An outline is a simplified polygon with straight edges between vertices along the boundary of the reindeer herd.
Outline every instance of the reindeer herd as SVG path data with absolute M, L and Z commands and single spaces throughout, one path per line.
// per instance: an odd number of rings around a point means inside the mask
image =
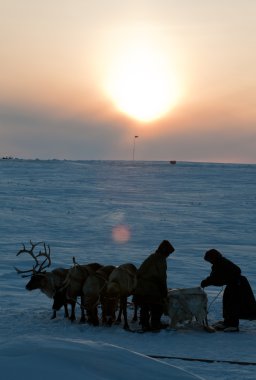
M 29 281 L 26 285 L 26 289 L 30 291 L 35 289 L 39 289 L 50 298 L 53 299 L 51 319 L 56 318 L 57 313 L 63 306 L 65 311 L 65 317 L 71 320 L 72 322 L 76 320 L 76 305 L 79 305 L 81 314 L 80 319 L 81 323 L 87 323 L 97 326 L 101 323 L 103 325 L 110 326 L 115 323 L 120 323 L 123 317 L 124 325 L 124 329 L 130 330 L 128 321 L 127 306 L 128 297 L 133 296 L 137 283 L 137 269 L 135 265 L 131 263 L 125 263 L 118 266 L 110 265 L 103 265 L 98 263 L 78 264 L 73 256 L 73 265 L 70 269 L 62 268 L 58 268 L 51 271 L 45 270 L 51 266 L 50 246 L 43 242 L 34 243 L 30 240 L 30 247 L 28 250 L 24 244 L 17 254 L 27 253 L 33 258 L 34 264 L 31 269 L 22 270 L 15 267 L 16 272 L 24 277 L 30 277 Z M 207 322 L 207 294 L 199 287 L 194 288 L 180 289 L 170 289 L 166 301 L 166 310 L 165 314 L 169 316 L 170 320 L 170 327 L 175 328 L 180 323 L 194 319 L 208 331 L 212 331 Z M 133 321 L 137 321 L 138 317 L 138 307 L 134 303 L 134 308 Z M 97 315 L 101 308 L 101 318 Z M 71 308 L 71 312 L 69 312 L 69 304 Z

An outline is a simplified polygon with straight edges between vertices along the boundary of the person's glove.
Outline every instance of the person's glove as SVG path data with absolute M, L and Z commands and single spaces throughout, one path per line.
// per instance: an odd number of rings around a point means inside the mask
M 203 288 L 205 288 L 207 285 L 207 281 L 206 280 L 202 280 L 201 283 L 200 287 L 201 286 Z

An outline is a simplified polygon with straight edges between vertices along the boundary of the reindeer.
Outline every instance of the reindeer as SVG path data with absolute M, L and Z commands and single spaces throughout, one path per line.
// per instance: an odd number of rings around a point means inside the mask
M 54 301 L 54 308 L 58 310 L 63 304 L 67 303 L 71 305 L 71 312 L 70 319 L 72 322 L 76 320 L 75 311 L 76 304 L 77 303 L 77 298 L 82 296 L 83 285 L 87 279 L 90 274 L 102 267 L 102 265 L 98 263 L 92 263 L 83 265 L 77 264 L 73 256 L 73 261 L 74 267 L 70 268 L 63 284 L 60 290 L 56 293 Z M 85 323 L 85 316 L 84 309 L 81 304 L 81 314 L 80 323 Z
M 170 320 L 170 327 L 175 328 L 178 323 L 183 323 L 186 321 L 192 322 L 194 317 L 198 323 L 203 326 L 206 331 L 211 332 L 215 331 L 208 325 L 207 316 L 207 295 L 204 290 L 200 287 L 191 288 L 171 289 L 168 292 L 166 310 L 165 314 L 169 316 Z
M 30 291 L 37 289 L 39 289 L 50 298 L 54 299 L 56 294 L 61 287 L 68 273 L 68 269 L 60 268 L 55 269 L 49 273 L 45 269 L 51 265 L 50 246 L 45 244 L 44 242 L 40 242 L 34 243 L 30 240 L 31 249 L 27 249 L 23 243 L 23 248 L 19 250 L 16 256 L 18 256 L 22 253 L 27 253 L 35 260 L 35 264 L 31 269 L 25 270 L 21 270 L 15 267 L 18 274 L 22 274 L 22 278 L 30 277 L 29 281 L 26 285 L 26 289 Z M 35 248 L 43 244 L 44 249 L 43 253 L 40 249 L 39 253 L 34 253 Z M 68 317 L 68 312 L 67 303 L 63 301 L 63 305 L 65 309 L 65 317 Z M 53 313 L 51 319 L 56 318 L 56 310 L 53 303 L 52 310 L 53 308 Z M 39 261 L 39 257 L 45 257 L 44 261 L 41 264 Z
M 113 270 L 109 277 L 109 278 L 102 302 L 102 318 L 103 322 L 110 326 L 115 322 L 121 322 L 121 316 L 123 313 L 124 319 L 124 329 L 129 330 L 129 327 L 127 317 L 127 298 L 132 295 L 137 285 L 137 269 L 134 265 L 130 263 L 126 263 L 119 266 Z M 116 319 L 115 313 L 118 307 L 118 302 L 120 302 L 119 314 Z
M 104 294 L 109 276 L 116 267 L 112 265 L 103 266 L 96 271 L 90 274 L 89 275 L 83 286 L 81 300 L 82 306 L 86 311 L 89 323 L 91 323 L 95 326 L 99 326 L 98 310 L 98 306 L 101 302 L 103 296 L 104 298 Z

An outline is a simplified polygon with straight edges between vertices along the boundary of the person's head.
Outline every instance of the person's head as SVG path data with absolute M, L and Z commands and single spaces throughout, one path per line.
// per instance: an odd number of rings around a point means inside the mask
M 171 243 L 167 240 L 163 240 L 160 244 L 157 250 L 157 252 L 161 253 L 162 254 L 167 257 L 172 253 L 175 251 L 175 250 Z
M 217 250 L 215 249 L 211 249 L 207 251 L 206 252 L 204 256 L 204 260 L 205 260 L 213 264 L 221 257 L 222 257 L 221 253 Z

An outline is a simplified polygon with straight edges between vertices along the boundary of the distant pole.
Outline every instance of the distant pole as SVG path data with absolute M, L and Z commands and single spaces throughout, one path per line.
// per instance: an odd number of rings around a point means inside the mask
M 138 136 L 134 136 L 133 149 L 133 162 L 135 158 L 135 144 L 136 138 L 140 137 Z

